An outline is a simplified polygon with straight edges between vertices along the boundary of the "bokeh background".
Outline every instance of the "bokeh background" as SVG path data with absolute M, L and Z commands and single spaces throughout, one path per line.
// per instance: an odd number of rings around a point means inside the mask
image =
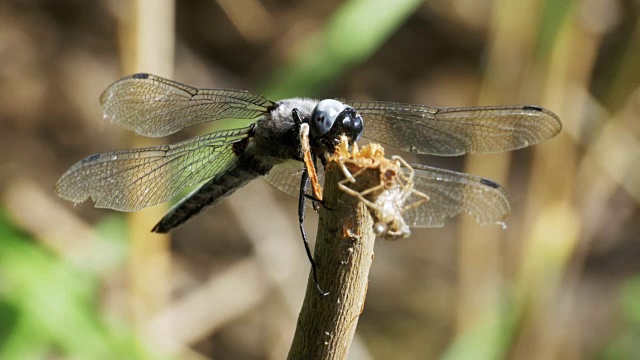
M 71 164 L 92 153 L 150 144 L 103 120 L 98 100 L 103 89 L 122 76 L 136 71 L 154 72 L 197 87 L 249 89 L 275 100 L 295 96 L 390 100 L 444 106 L 534 103 L 555 111 L 563 121 L 563 133 L 546 143 L 512 153 L 451 158 L 413 157 L 409 160 L 489 177 L 507 186 L 514 200 L 507 229 L 477 226 L 467 214 L 456 217 L 441 229 L 417 229 L 410 239 L 396 242 L 378 241 L 365 305 L 350 354 L 351 359 L 640 359 L 640 141 L 640 3 L 635 0 L 397 0 L 299 1 L 279 0 L 153 1 L 3 0 L 0 9 L 0 359 L 280 359 L 286 357 L 310 270 L 297 230 L 296 201 L 257 180 L 171 234 L 170 238 L 148 232 L 167 208 L 161 205 L 132 215 L 97 209 L 88 202 L 75 206 L 54 196 L 54 183 Z M 185 130 L 158 143 L 170 143 L 208 130 L 204 127 Z M 318 217 L 312 213 L 305 224 L 313 240 Z

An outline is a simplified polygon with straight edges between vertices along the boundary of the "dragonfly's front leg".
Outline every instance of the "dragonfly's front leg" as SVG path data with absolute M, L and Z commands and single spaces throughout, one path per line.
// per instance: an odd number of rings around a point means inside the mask
M 308 140 L 309 127 L 307 123 L 303 123 L 298 111 L 295 107 L 292 111 L 292 116 L 296 124 L 299 128 L 301 143 L 302 156 L 304 167 L 302 173 L 299 194 L 298 212 L 299 220 L 299 225 L 305 249 L 309 260 L 311 264 L 315 284 L 318 290 L 323 296 L 328 295 L 328 293 L 323 291 L 320 286 L 317 277 L 317 267 L 312 255 L 306 232 L 304 227 L 305 211 L 306 210 L 305 203 L 307 196 L 306 192 L 310 184 L 313 185 L 312 181 L 314 177 L 317 183 L 317 175 L 315 171 L 314 163 L 311 162 L 313 158 Z M 320 195 L 319 199 L 321 199 L 321 190 L 319 190 Z M 310 171 L 312 171 L 313 176 L 310 176 Z M 314 197 L 316 195 L 314 188 Z
M 317 276 L 317 267 L 312 255 L 306 232 L 304 228 L 306 191 L 309 185 L 309 177 L 306 167 L 302 173 L 301 179 L 298 208 L 299 225 L 305 248 L 308 257 L 312 267 L 312 270 L 315 283 L 318 290 L 323 296 L 328 295 L 328 292 L 324 292 L 321 288 L 318 281 Z

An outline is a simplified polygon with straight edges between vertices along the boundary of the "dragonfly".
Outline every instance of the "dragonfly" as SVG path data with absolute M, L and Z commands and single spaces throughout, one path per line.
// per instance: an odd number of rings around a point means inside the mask
M 550 139 L 560 132 L 562 124 L 552 111 L 533 105 L 458 107 L 449 108 L 381 101 L 295 98 L 273 101 L 252 92 L 241 90 L 197 88 L 147 73 L 138 73 L 118 80 L 104 91 L 100 98 L 105 118 L 142 136 L 163 137 L 197 124 L 234 119 L 244 121 L 244 125 L 217 131 L 168 145 L 106 152 L 91 155 L 74 164 L 57 182 L 56 191 L 62 198 L 79 203 L 91 198 L 95 207 L 130 212 L 168 201 L 185 188 L 201 184 L 174 206 L 153 228 L 153 232 L 166 233 L 178 227 L 206 208 L 215 205 L 252 180 L 262 177 L 277 188 L 298 198 L 298 218 L 304 245 L 315 275 L 315 268 L 303 224 L 307 198 L 318 200 L 320 195 L 309 191 L 312 176 L 326 164 L 327 157 L 339 143 L 340 135 L 346 135 L 350 144 L 363 138 L 411 153 L 444 156 L 455 156 L 473 153 L 491 153 L 519 149 Z M 428 195 L 429 201 L 405 214 L 405 219 L 411 227 L 442 227 L 446 219 L 462 212 L 470 213 L 480 224 L 502 223 L 511 212 L 511 201 L 505 189 L 493 181 L 468 174 L 421 165 L 412 165 L 414 189 Z M 302 151 L 301 128 L 308 131 L 306 151 Z

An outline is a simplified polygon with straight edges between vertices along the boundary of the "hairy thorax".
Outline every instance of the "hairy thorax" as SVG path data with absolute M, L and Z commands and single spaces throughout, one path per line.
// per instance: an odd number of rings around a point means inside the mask
M 303 121 L 307 121 L 318 101 L 313 99 L 296 98 L 279 101 L 277 107 L 266 116 L 259 120 L 256 127 L 256 134 L 253 145 L 251 150 L 259 153 L 261 157 L 275 165 L 289 159 L 295 159 L 299 157 L 300 149 L 300 141 L 297 126 L 296 128 L 292 114 L 293 109 L 297 108 L 300 115 Z

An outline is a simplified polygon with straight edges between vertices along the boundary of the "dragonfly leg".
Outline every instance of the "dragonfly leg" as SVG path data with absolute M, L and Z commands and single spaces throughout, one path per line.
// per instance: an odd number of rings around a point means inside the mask
M 320 200 L 313 196 L 314 195 L 306 194 L 305 192 L 304 197 L 312 201 L 313 203 L 313 207 L 314 211 L 318 212 L 319 208 L 318 204 L 322 206 L 324 208 L 331 211 L 333 210 L 333 208 L 327 205 L 327 204 L 324 200 Z
M 323 169 L 326 173 L 327 159 L 326 154 L 322 154 L 319 157 L 322 165 L 323 167 Z
M 299 111 L 297 108 L 293 108 L 292 111 L 292 117 L 294 121 L 295 129 L 300 138 L 300 148 L 295 158 L 296 160 L 304 162 L 305 160 L 304 158 L 305 154 L 303 150 L 302 142 L 303 142 L 302 134 L 302 130 L 301 128 L 303 123 L 305 123 L 300 115 Z
M 310 245 L 307 238 L 306 232 L 304 228 L 306 190 L 308 187 L 310 182 L 309 175 L 305 166 L 302 173 L 300 188 L 299 201 L 298 208 L 299 224 L 303 241 L 304 246 L 309 260 L 311 264 L 315 284 L 318 290 L 323 297 L 330 293 L 322 291 L 317 278 L 317 266 L 315 262 L 311 253 Z
M 326 154 L 320 154 L 322 155 L 318 156 L 325 172 L 326 175 L 326 173 L 327 159 Z M 326 209 L 331 211 L 334 209 L 332 208 L 330 206 L 329 207 L 325 201 L 320 201 L 320 204 Z M 314 158 L 314 164 L 315 162 L 315 156 Z

